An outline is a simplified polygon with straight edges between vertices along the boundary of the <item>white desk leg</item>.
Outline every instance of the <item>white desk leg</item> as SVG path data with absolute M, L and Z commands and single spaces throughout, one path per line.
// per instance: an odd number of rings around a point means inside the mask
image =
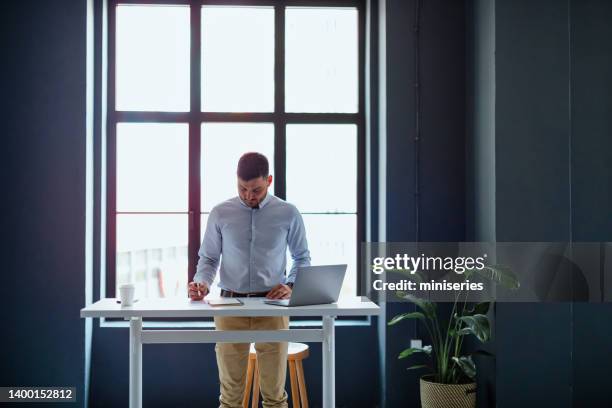
M 142 408 L 142 343 L 141 339 L 142 325 L 142 319 L 133 317 L 130 321 L 130 341 L 129 386 L 129 408 Z
M 322 344 L 323 366 L 323 408 L 335 408 L 335 330 L 334 326 L 335 316 L 323 316 L 323 335 L 324 339 Z

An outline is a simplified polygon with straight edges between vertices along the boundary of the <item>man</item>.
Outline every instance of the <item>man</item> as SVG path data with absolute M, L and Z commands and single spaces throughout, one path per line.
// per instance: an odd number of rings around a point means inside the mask
M 266 157 L 258 153 L 246 153 L 239 160 L 237 171 L 238 191 L 239 195 L 214 207 L 210 213 L 203 241 L 199 253 L 199 260 L 193 282 L 189 283 L 189 296 L 194 300 L 201 300 L 208 293 L 219 265 L 221 296 L 229 297 L 252 296 L 280 299 L 290 298 L 297 267 L 310 265 L 310 258 L 303 221 L 296 207 L 268 193 L 268 189 L 272 182 Z M 244 390 L 250 344 L 219 343 L 215 346 L 220 382 L 220 408 L 241 408 Z M 265 408 L 287 407 L 287 395 L 285 388 L 288 343 L 255 343 L 260 375 L 259 382 Z M 218 330 L 243 330 L 254 329 L 267 330 L 286 329 L 290 326 L 288 317 L 215 317 L 215 325 Z M 293 259 L 293 266 L 289 274 L 285 277 L 287 247 Z

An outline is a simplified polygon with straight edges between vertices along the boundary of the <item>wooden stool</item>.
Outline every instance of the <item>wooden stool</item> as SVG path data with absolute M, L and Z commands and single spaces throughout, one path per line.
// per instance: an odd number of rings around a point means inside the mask
M 302 343 L 289 343 L 288 352 L 288 358 L 292 403 L 293 408 L 308 408 L 308 400 L 305 379 L 303 369 L 302 360 L 309 356 L 309 346 Z M 249 359 L 247 369 L 246 385 L 242 404 L 243 408 L 248 408 L 249 400 L 251 396 L 251 385 L 252 387 L 252 401 L 251 408 L 257 408 L 259 405 L 259 397 L 260 393 L 259 382 L 259 372 L 254 344 L 252 343 L 250 347 Z

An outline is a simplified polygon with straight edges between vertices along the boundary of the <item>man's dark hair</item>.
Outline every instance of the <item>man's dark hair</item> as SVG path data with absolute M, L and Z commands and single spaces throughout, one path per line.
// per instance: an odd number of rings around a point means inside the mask
M 237 176 L 244 181 L 248 181 L 260 177 L 267 177 L 269 174 L 269 166 L 267 158 L 263 154 L 255 152 L 250 152 L 243 154 L 239 160 L 237 170 Z

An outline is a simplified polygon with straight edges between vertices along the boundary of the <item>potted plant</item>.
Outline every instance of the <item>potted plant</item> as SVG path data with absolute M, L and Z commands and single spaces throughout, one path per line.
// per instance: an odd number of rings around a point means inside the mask
M 392 318 L 387 324 L 391 326 L 405 320 L 417 319 L 421 321 L 428 332 L 431 344 L 417 348 L 412 347 L 403 350 L 397 358 L 402 359 L 418 354 L 425 354 L 430 360 L 431 364 L 415 365 L 407 369 L 429 369 L 430 372 L 420 377 L 421 404 L 423 408 L 436 408 L 459 407 L 471 408 L 475 407 L 476 393 L 476 367 L 472 356 L 476 354 L 487 355 L 492 354 L 481 350 L 471 353 L 464 353 L 463 342 L 466 336 L 474 336 L 481 342 L 486 342 L 490 339 L 491 327 L 487 314 L 491 306 L 491 302 L 473 303 L 468 300 L 469 291 L 457 291 L 447 323 L 440 318 L 437 304 L 404 292 L 401 297 L 415 304 L 418 310 L 414 312 L 400 314 Z M 519 288 L 519 282 L 513 273 L 504 266 L 496 265 L 464 272 L 464 279 L 475 273 L 495 283 L 511 289 Z

